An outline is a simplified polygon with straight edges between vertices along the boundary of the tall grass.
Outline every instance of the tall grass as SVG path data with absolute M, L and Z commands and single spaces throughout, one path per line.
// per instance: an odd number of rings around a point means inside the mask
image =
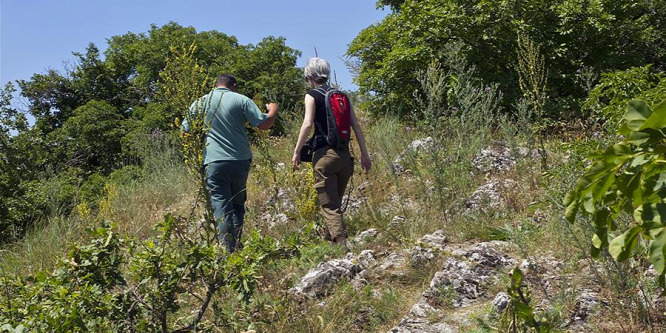
M 144 163 L 142 170 L 127 166 L 128 173 L 140 173 L 132 176 L 118 176 L 122 172 L 118 172 L 107 179 L 107 192 L 100 201 L 110 200 L 110 214 L 101 214 L 99 209 L 84 213 L 79 208 L 66 215 L 55 213 L 39 226 L 27 234 L 21 242 L 7 246 L 0 250 L 0 274 L 11 274 L 25 275 L 40 271 L 52 269 L 59 260 L 64 257 L 70 246 L 87 242 L 89 238 L 86 229 L 96 227 L 100 219 L 107 219 L 114 222 L 118 231 L 124 235 L 145 236 L 157 222 L 161 220 L 167 212 L 187 212 L 189 199 L 196 190 L 182 163 L 182 159 L 174 142 L 162 133 L 152 133 L 143 138 L 141 158 Z M 80 202 L 78 207 L 98 206 L 98 203 L 90 203 Z M 108 188 L 112 189 L 113 193 L 108 193 Z
M 520 159 L 512 171 L 502 174 L 480 174 L 472 165 L 473 156 L 494 141 L 501 140 L 513 148 L 530 143 L 535 133 L 530 125 L 536 112 L 523 102 L 516 103 L 515 110 L 501 110 L 499 103 L 501 93 L 496 85 L 483 84 L 474 78 L 474 69 L 467 66 L 451 47 L 443 65 L 435 63 L 419 73 L 422 89 L 418 95 L 420 108 L 408 123 L 389 116 L 367 120 L 358 109 L 374 165 L 368 176 L 356 168 L 350 195 L 366 199 L 357 211 L 345 215 L 350 236 L 369 228 L 379 229 L 378 239 L 351 248 L 356 252 L 369 248 L 379 253 L 397 252 L 410 247 L 425 234 L 442 228 L 453 244 L 500 239 L 516 244 L 514 256 L 521 258 L 552 258 L 562 264 L 556 294 L 547 294 L 544 288 L 532 288 L 535 296 L 546 301 L 562 323 L 574 307 L 577 288 L 599 287 L 610 300 L 613 325 L 627 331 L 658 327 L 659 307 L 644 297 L 657 289 L 635 273 L 635 268 L 645 263 L 633 261 L 620 265 L 610 260 L 592 261 L 588 254 L 592 232 L 585 224 L 569 225 L 563 218 L 562 199 L 582 169 L 583 158 L 597 142 L 577 142 L 563 146 L 557 137 L 543 143 L 549 154 L 547 173 L 542 173 L 540 162 L 533 158 Z M 222 291 L 215 297 L 209 319 L 220 332 L 254 330 L 280 332 L 366 332 L 385 331 L 396 325 L 420 295 L 441 262 L 422 268 L 411 267 L 403 278 L 373 279 L 360 291 L 343 282 L 324 300 L 297 302 L 284 292 L 321 261 L 345 256 L 341 250 L 317 239 L 313 232 L 311 242 L 301 248 L 301 257 L 274 263 L 262 268 L 258 292 L 249 307 L 240 306 L 232 291 Z M 111 207 L 106 217 L 98 211 L 87 211 L 83 205 L 69 216 L 53 216 L 45 226 L 32 232 L 20 243 L 4 249 L 0 258 L 1 274 L 23 275 L 52 268 L 70 244 L 83 242 L 87 236 L 84 229 L 94 226 L 102 216 L 115 222 L 120 233 L 140 238 L 150 234 L 153 226 L 168 212 L 184 216 L 199 216 L 201 211 L 192 205 L 198 194 L 197 181 L 187 172 L 175 143 L 162 133 L 152 133 L 137 146 L 143 164 L 139 177 L 111 177 L 104 200 Z M 253 165 L 249 176 L 246 230 L 286 240 L 319 220 L 309 164 L 302 164 L 299 171 L 291 171 L 290 159 L 301 119 L 297 116 L 282 122 L 287 134 L 281 138 L 257 135 Z M 462 205 L 474 190 L 492 177 L 514 179 L 518 186 L 500 189 L 506 207 L 469 214 Z M 409 143 L 431 136 L 435 145 L 420 151 L 407 151 Z M 264 218 L 284 214 L 287 218 L 283 224 L 270 226 Z M 594 277 L 576 275 L 586 265 L 597 269 Z M 400 155 L 405 171 L 398 173 L 393 164 Z M 403 223 L 390 223 L 397 214 L 405 218 Z M 502 287 L 489 285 L 489 290 L 498 291 Z M 353 142 L 352 151 L 359 151 Z

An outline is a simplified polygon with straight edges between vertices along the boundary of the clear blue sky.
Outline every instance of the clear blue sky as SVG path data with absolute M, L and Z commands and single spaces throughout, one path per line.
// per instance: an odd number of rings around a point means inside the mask
M 339 82 L 346 89 L 354 89 L 351 75 L 340 58 L 344 56 L 348 45 L 361 30 L 379 21 L 388 14 L 388 10 L 377 10 L 374 0 L 302 1 L 278 1 L 256 0 L 234 1 L 132 0 L 99 1 L 93 0 L 0 0 L 0 85 L 19 79 L 29 79 L 33 73 L 42 73 L 51 68 L 62 70 L 64 63 L 74 64 L 73 52 L 84 52 L 88 43 L 93 42 L 102 52 L 107 47 L 106 38 L 131 32 L 139 33 L 148 31 L 153 23 L 159 26 L 174 21 L 183 26 L 193 26 L 198 31 L 216 30 L 235 37 L 243 44 L 257 44 L 264 36 L 285 36 L 287 45 L 303 52 L 296 66 L 303 67 L 307 59 L 313 56 L 315 45 L 320 57 L 329 60 Z

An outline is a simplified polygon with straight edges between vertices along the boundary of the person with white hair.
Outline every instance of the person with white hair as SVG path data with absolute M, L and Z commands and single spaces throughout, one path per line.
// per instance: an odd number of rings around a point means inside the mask
M 331 89 L 328 84 L 330 73 L 330 65 L 326 60 L 316 57 L 309 60 L 304 70 L 305 78 L 311 88 L 305 96 L 305 114 L 292 159 L 293 169 L 298 169 L 301 159 L 301 148 L 306 144 L 307 138 L 314 126 L 314 132 L 312 143 L 313 149 L 312 163 L 315 181 L 315 188 L 318 194 L 320 210 L 328 228 L 328 235 L 332 243 L 346 246 L 347 238 L 342 209 L 342 199 L 347 185 L 353 171 L 353 161 L 348 144 L 341 147 L 333 147 L 327 143 L 326 136 L 323 132 L 327 125 L 325 93 Z M 361 165 L 364 171 L 368 172 L 371 166 L 371 160 L 367 150 L 363 133 L 353 109 L 350 106 L 350 126 L 353 130 L 361 153 Z

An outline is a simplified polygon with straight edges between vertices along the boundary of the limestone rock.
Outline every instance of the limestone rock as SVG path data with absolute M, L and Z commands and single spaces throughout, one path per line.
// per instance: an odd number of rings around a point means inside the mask
M 326 295 L 337 282 L 343 280 L 351 280 L 360 270 L 360 266 L 350 259 L 346 258 L 344 259 L 335 259 L 327 262 L 321 263 L 314 269 L 309 271 L 300 281 L 297 285 L 288 290 L 289 293 L 298 297 L 314 298 L 318 298 Z
M 360 233 L 354 238 L 354 242 L 358 244 L 363 244 L 376 238 L 378 234 L 378 231 L 374 228 L 370 228 Z
M 495 142 L 485 149 L 481 150 L 474 158 L 472 162 L 473 166 L 482 173 L 495 172 L 502 172 L 510 170 L 516 163 L 516 159 L 511 152 L 511 150 L 505 142 Z
M 428 247 L 435 248 L 439 250 L 443 250 L 445 246 L 447 238 L 446 237 L 443 230 L 438 230 L 433 233 L 426 235 L 419 239 L 418 243 Z
M 503 194 L 508 189 L 513 189 L 517 187 L 518 183 L 511 179 L 498 180 L 494 179 L 481 186 L 475 191 L 470 196 L 464 203 L 464 205 L 467 209 L 468 212 L 474 210 L 483 210 L 488 207 L 492 209 L 499 209 L 505 205 L 505 200 Z
M 504 311 L 509 304 L 510 300 L 508 295 L 504 292 L 499 292 L 495 297 L 492 303 L 493 308 L 498 312 L 500 313 Z
M 500 251 L 505 242 L 496 242 L 479 243 L 466 248 L 453 251 L 451 258 L 447 259 L 442 270 L 436 273 L 430 282 L 428 289 L 424 292 L 420 300 L 412 306 L 409 312 L 401 321 L 397 327 L 392 328 L 389 332 L 393 333 L 414 332 L 428 333 L 433 332 L 456 332 L 460 331 L 453 318 L 443 318 L 443 311 L 439 308 L 445 300 L 447 305 L 455 308 L 466 307 L 478 301 L 485 296 L 485 286 L 491 278 L 495 278 L 502 269 L 514 264 L 514 260 Z M 463 325 L 463 321 L 457 321 L 458 325 Z M 443 301 L 441 297 L 447 298 Z
M 420 154 L 432 152 L 435 147 L 435 140 L 431 137 L 427 137 L 425 138 L 416 140 L 409 144 L 407 148 L 397 157 L 394 160 L 393 165 L 394 173 L 399 174 L 405 173 L 406 169 L 403 164 L 405 159 L 409 156 L 415 157 Z

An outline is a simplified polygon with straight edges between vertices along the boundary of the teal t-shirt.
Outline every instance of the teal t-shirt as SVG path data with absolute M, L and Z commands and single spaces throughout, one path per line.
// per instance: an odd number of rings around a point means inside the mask
M 207 138 L 204 160 L 205 165 L 215 161 L 230 160 L 248 160 L 252 158 L 252 154 L 249 141 L 246 134 L 245 124 L 249 122 L 254 127 L 258 126 L 268 118 L 267 114 L 263 113 L 251 99 L 243 95 L 233 92 L 226 88 L 217 88 L 210 93 L 200 98 L 190 106 L 190 114 L 195 115 L 201 112 L 205 112 L 206 122 L 210 122 L 210 128 Z M 183 131 L 189 131 L 190 127 L 188 121 L 184 120 L 181 127 Z

